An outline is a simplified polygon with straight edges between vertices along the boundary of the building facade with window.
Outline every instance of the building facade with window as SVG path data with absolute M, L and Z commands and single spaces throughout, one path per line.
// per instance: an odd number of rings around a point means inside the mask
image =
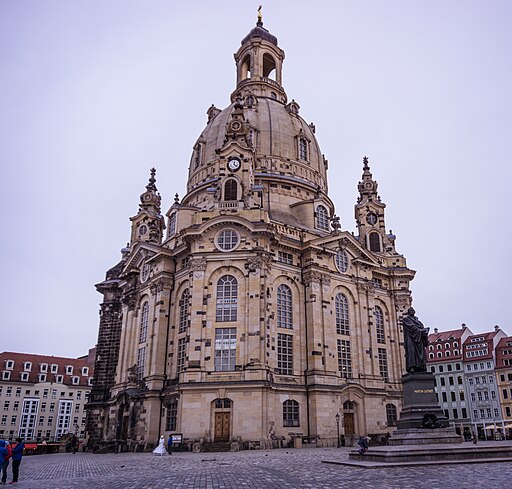
M 289 101 L 282 84 L 283 53 L 275 37 L 259 22 L 243 40 L 235 56 L 237 83 L 227 108 L 209 107 L 207 126 L 194 144 L 185 197 L 176 199 L 164 218 L 153 169 L 137 213 L 132 219 L 130 245 L 122 251 L 122 259 L 96 287 L 103 297 L 98 338 L 95 381 L 88 409 L 89 446 L 115 444 L 128 448 L 155 445 L 161 433 L 181 432 L 188 441 L 247 441 L 270 447 L 276 439 L 288 439 L 299 434 L 325 445 L 336 443 L 336 414 L 340 414 L 342 434 L 347 438 L 364 433 L 386 434 L 395 424 L 402 400 L 401 377 L 404 372 L 403 336 L 399 320 L 411 303 L 410 284 L 415 272 L 407 268 L 405 258 L 395 250 L 395 236 L 385 229 L 385 205 L 381 200 L 366 157 L 355 211 L 357 234 L 342 230 L 328 193 L 327 162 L 316 141 L 315 126 L 303 121 L 297 101 Z
M 466 339 L 463 345 L 463 362 L 470 414 L 473 431 L 483 438 L 493 434 L 487 429 L 492 425 L 503 425 L 500 401 L 496 379 L 496 358 L 495 351 L 499 341 L 507 336 L 497 325 L 494 331 L 470 336 Z
M 508 336 L 500 339 L 496 347 L 496 375 L 497 385 L 501 406 L 502 418 L 508 431 L 512 436 L 512 337 Z
M 48 441 L 58 441 L 62 436 L 71 432 L 83 439 L 85 435 L 85 423 L 86 419 L 84 406 L 88 400 L 92 383 L 95 354 L 92 349 L 88 356 L 79 358 L 67 358 L 11 352 L 0 352 L 1 379 L 0 384 L 0 438 L 15 438 L 19 436 L 25 440 L 37 442 Z
M 429 343 L 427 361 L 427 369 L 433 373 L 435 378 L 435 389 L 439 404 L 443 410 L 446 418 L 450 420 L 460 435 L 466 427 L 470 427 L 471 419 L 463 367 L 463 344 L 468 337 L 472 335 L 472 331 L 463 323 L 461 329 L 439 332 L 436 327 L 433 333 L 429 335 Z

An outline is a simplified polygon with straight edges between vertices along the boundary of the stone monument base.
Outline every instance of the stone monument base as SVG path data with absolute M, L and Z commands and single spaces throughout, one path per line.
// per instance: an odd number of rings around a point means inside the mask
M 427 429 L 417 429 L 413 428 L 396 431 L 389 440 L 389 445 L 416 445 L 439 444 L 455 444 L 462 443 L 461 436 L 457 434 L 454 428 L 446 427 L 447 428 Z

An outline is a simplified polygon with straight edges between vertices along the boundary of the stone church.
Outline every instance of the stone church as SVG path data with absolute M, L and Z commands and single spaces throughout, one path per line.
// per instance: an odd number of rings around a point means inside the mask
M 146 449 L 156 444 L 160 434 L 181 433 L 185 443 L 238 442 L 239 446 L 280 447 L 298 437 L 321 446 L 337 444 L 338 429 L 348 442 L 360 433 L 384 436 L 396 423 L 402 400 L 401 377 L 404 371 L 403 337 L 399 319 L 411 304 L 409 284 L 416 273 L 407 268 L 405 258 L 395 250 L 395 236 L 385 230 L 385 204 L 380 200 L 368 160 L 364 158 L 355 211 L 357 234 L 343 231 L 328 193 L 327 162 L 315 138 L 315 126 L 301 119 L 299 103 L 289 100 L 281 82 L 285 52 L 259 19 L 235 54 L 237 81 L 228 108 L 209 107 L 207 125 L 193 146 L 185 197 L 176 199 L 163 217 L 154 168 L 140 200 L 138 213 L 131 218 L 131 238 L 119 261 L 96 287 L 102 295 L 94 384 L 87 410 L 88 448 Z

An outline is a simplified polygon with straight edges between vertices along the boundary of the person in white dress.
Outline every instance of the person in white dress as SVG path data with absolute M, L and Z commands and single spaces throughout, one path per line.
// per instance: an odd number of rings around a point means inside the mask
M 168 454 L 166 449 L 165 446 L 165 439 L 163 435 L 160 438 L 158 446 L 153 450 L 153 452 L 155 455 L 159 455 L 161 456 L 166 455 Z

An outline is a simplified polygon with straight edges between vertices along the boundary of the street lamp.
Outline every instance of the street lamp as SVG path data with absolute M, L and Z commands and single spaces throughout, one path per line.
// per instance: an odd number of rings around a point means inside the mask
M 339 448 L 341 447 L 340 440 L 340 424 L 339 426 L 340 418 L 340 414 L 338 413 L 336 413 L 335 418 L 336 418 L 337 428 L 337 447 Z

